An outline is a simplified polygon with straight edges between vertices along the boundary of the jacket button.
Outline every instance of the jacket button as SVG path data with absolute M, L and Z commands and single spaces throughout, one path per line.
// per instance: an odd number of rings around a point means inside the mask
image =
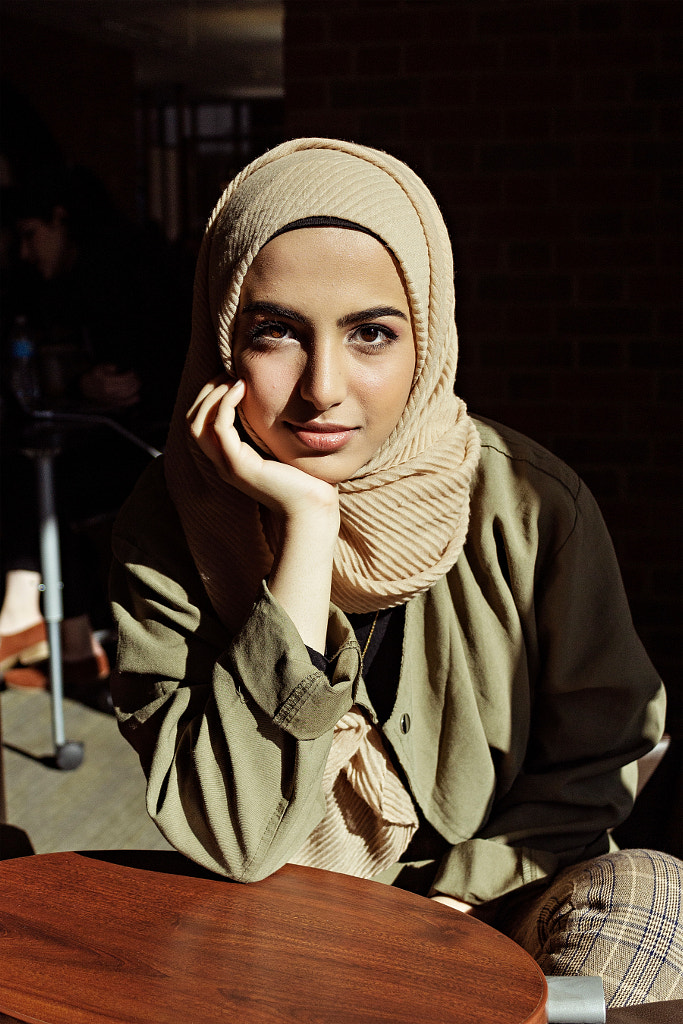
M 406 712 L 401 716 L 400 723 L 400 729 L 402 733 L 407 734 L 410 729 L 411 723 L 410 717 Z

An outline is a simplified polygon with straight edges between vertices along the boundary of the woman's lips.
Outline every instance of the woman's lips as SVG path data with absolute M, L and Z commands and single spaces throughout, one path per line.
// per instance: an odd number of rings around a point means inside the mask
M 326 453 L 337 451 L 344 447 L 352 437 L 355 429 L 336 424 L 324 425 L 301 425 L 293 423 L 287 423 L 288 428 L 301 443 L 311 450 Z

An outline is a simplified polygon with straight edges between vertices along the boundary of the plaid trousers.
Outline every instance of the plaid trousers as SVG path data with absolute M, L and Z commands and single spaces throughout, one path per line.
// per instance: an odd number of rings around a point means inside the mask
M 667 854 L 648 850 L 622 850 L 586 861 L 562 871 L 544 892 L 500 928 L 532 955 L 547 976 L 578 975 L 600 976 L 603 980 L 607 1007 L 617 1007 L 683 998 L 683 861 Z

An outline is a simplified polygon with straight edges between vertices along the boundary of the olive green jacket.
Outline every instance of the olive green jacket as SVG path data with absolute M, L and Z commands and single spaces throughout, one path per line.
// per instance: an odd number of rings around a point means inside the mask
M 592 496 L 571 469 L 523 436 L 478 420 L 483 446 L 473 490 L 468 541 L 455 567 L 428 592 L 410 600 L 406 610 L 402 663 L 394 711 L 382 729 L 422 814 L 450 845 L 434 878 L 434 890 L 477 904 L 553 873 L 559 866 L 607 851 L 607 830 L 626 816 L 633 802 L 634 761 L 656 743 L 663 729 L 664 690 L 633 629 L 610 539 Z M 314 666 L 294 625 L 263 584 L 249 619 L 234 637 L 220 623 L 206 595 L 166 489 L 161 458 L 144 475 L 115 526 L 111 594 L 119 629 L 118 674 L 112 683 L 120 730 L 138 752 L 147 780 L 147 809 L 170 843 L 193 860 L 245 883 L 263 878 L 292 858 L 325 812 L 321 781 L 336 721 L 356 703 L 375 718 L 361 674 L 360 650 L 345 614 L 331 605 L 327 650 L 336 652 L 331 680 Z

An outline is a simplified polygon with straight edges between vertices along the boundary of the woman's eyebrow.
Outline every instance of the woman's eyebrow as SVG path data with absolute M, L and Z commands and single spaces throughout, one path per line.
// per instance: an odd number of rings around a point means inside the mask
M 377 306 L 364 310 L 347 314 L 337 321 L 337 326 L 342 328 L 347 327 L 359 322 L 389 316 L 399 317 L 407 321 L 408 319 L 405 313 L 396 308 L 388 306 Z
M 240 310 L 240 314 L 267 314 L 273 316 L 277 316 L 293 320 L 299 323 L 308 324 L 308 319 L 296 311 L 272 302 L 264 301 L 255 301 L 246 305 Z
M 309 325 L 309 319 L 300 313 L 294 310 L 276 303 L 265 301 L 254 301 L 244 306 L 240 312 L 242 314 L 264 314 L 286 318 L 305 325 Z M 337 321 L 337 326 L 341 328 L 347 327 L 360 322 L 390 316 L 399 317 L 407 322 L 408 318 L 405 313 L 394 307 L 381 305 L 356 312 L 348 313 Z

